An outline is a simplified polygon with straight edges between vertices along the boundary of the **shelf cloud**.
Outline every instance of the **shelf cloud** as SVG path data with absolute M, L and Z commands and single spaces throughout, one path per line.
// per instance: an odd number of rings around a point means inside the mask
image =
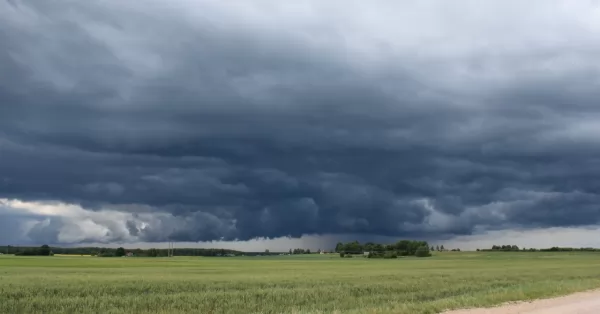
M 304 1 L 298 3 L 274 1 L 115 1 L 10 1 L 0 3 L 0 240 L 64 243 L 242 241 L 250 239 L 352 234 L 361 237 L 395 237 L 445 239 L 518 228 L 571 228 L 597 225 L 600 219 L 600 80 L 600 3 L 593 1 L 400 2 Z

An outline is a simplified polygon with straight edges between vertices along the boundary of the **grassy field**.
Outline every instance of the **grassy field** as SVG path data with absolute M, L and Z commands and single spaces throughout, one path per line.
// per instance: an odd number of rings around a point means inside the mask
M 395 260 L 367 259 L 363 258 L 343 259 L 332 255 L 328 256 L 312 255 L 306 256 L 212 258 L 189 257 L 161 258 L 115 258 L 73 257 L 26 257 L 0 256 L 0 313 L 177 313 L 181 312 L 204 313 L 437 313 L 446 309 L 493 305 L 508 301 L 546 297 L 600 287 L 600 253 L 440 253 L 432 258 L 403 258 Z

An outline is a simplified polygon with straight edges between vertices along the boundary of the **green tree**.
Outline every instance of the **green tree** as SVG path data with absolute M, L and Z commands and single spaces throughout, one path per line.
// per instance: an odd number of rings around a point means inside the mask
M 443 245 L 441 245 L 440 250 L 443 251 L 445 250 Z
M 42 245 L 39 251 L 39 255 L 46 256 L 47 256 L 51 255 L 51 251 L 49 246 L 44 244 L 45 245 Z
M 431 254 L 428 246 L 422 246 L 418 248 L 415 253 L 415 256 L 420 257 L 427 257 L 431 256 Z
M 265 252 L 263 253 L 268 254 L 270 253 L 269 249 L 265 249 Z
M 440 251 L 440 247 L 438 246 L 436 246 L 436 251 Z
M 115 256 L 120 257 L 125 256 L 125 249 L 123 247 L 119 247 L 115 252 Z
M 158 257 L 159 255 L 159 253 L 157 249 L 153 248 L 152 248 L 148 250 L 148 254 L 146 254 L 150 257 Z

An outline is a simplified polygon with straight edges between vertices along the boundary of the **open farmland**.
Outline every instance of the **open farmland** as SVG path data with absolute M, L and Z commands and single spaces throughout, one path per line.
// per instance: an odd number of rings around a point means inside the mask
M 0 256 L 0 313 L 34 313 L 100 312 L 104 313 L 145 312 L 174 313 L 184 312 L 207 313 L 437 313 L 446 309 L 493 305 L 509 301 L 553 296 L 600 287 L 600 253 L 505 253 L 501 252 L 479 253 L 441 253 L 430 258 L 370 259 L 362 258 L 342 259 L 334 255 L 318 255 L 220 258 L 105 258 L 83 257 L 26 257 Z

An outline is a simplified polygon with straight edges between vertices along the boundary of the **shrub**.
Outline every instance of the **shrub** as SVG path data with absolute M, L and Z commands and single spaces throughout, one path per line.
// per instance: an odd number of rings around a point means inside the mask
M 428 246 L 422 246 L 417 249 L 415 253 L 415 256 L 420 257 L 427 257 L 431 256 Z
M 339 253 L 341 258 L 344 258 L 345 257 L 345 253 L 343 252 L 341 252 Z
M 384 256 L 384 258 L 389 259 L 394 259 L 398 257 L 398 256 L 397 252 L 391 251 L 393 252 L 386 252 Z
M 370 252 L 368 257 L 371 258 L 382 258 L 384 257 L 384 253 L 378 252 Z
M 115 252 L 115 256 L 120 257 L 125 256 L 126 252 L 125 254 L 125 249 L 123 247 L 119 247 Z

